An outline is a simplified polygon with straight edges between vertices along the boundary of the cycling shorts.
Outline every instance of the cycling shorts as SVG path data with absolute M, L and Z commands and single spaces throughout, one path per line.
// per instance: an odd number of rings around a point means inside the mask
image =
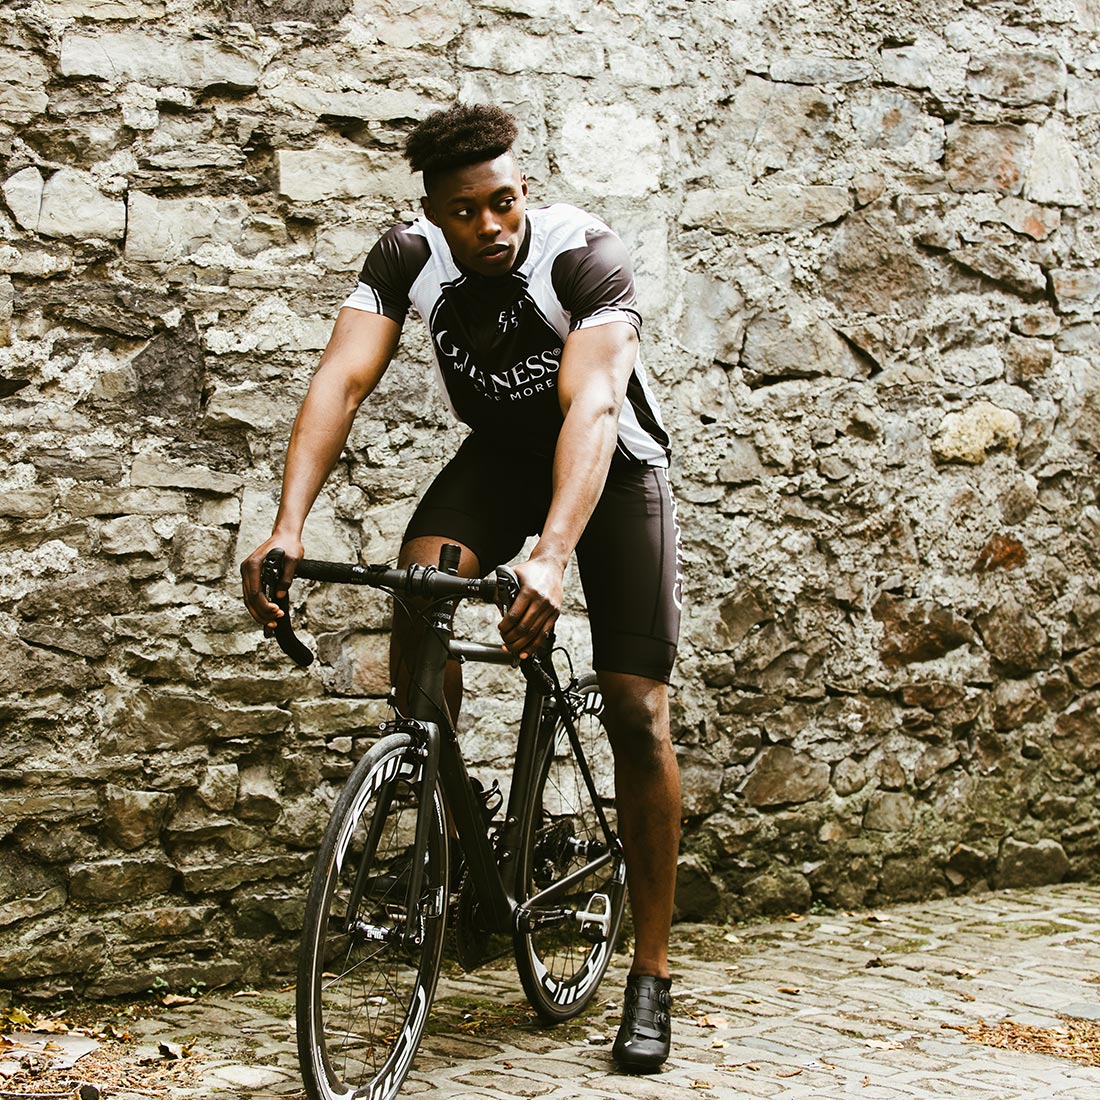
M 603 492 L 575 551 L 588 610 L 595 670 L 632 674 L 668 683 L 676 654 L 681 610 L 681 560 L 675 507 L 663 468 L 623 462 L 613 463 Z M 517 556 L 528 536 L 541 531 L 552 497 L 552 460 L 539 458 L 518 459 L 471 434 L 427 490 L 406 529 L 404 540 L 430 536 L 446 538 L 468 547 L 477 557 L 482 575 Z

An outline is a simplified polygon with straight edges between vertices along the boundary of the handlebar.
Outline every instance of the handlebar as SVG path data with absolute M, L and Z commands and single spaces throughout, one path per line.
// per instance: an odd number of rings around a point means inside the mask
M 499 567 L 493 575 L 481 578 L 463 578 L 433 566 L 410 565 L 403 570 L 382 565 L 362 565 L 302 559 L 295 569 L 295 578 L 366 586 L 390 591 L 395 595 L 433 600 L 446 599 L 474 599 L 504 608 L 510 605 L 520 590 L 520 584 L 514 572 L 506 567 Z M 261 567 L 261 585 L 265 593 L 283 612 L 273 628 L 264 626 L 264 637 L 274 637 L 284 652 L 301 667 L 307 667 L 313 662 L 313 654 L 297 637 L 290 622 L 289 595 L 277 596 L 276 591 L 284 586 L 280 583 L 286 551 L 274 547 L 265 557 Z

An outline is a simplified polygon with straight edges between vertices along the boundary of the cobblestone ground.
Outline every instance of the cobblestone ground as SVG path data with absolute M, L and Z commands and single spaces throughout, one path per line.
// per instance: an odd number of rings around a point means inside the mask
M 605 998 L 579 1020 L 551 1031 L 537 1026 L 527 1013 L 513 966 L 501 963 L 468 976 L 454 969 L 442 979 L 429 1029 L 403 1094 L 441 1100 L 462 1097 L 574 1100 L 683 1097 L 794 1100 L 899 1100 L 948 1097 L 969 1100 L 1093 1099 L 1100 1095 L 1100 1069 L 1050 1055 L 1003 1050 L 968 1042 L 960 1026 L 1003 1021 L 1059 1029 L 1065 1017 L 1100 1021 L 1100 886 L 1068 885 L 900 906 L 875 913 L 820 915 L 734 929 L 679 925 L 675 930 L 675 1054 L 662 1073 L 645 1078 L 617 1074 L 609 1060 L 625 966 L 608 974 Z M 213 995 L 142 1022 L 138 1039 L 146 1047 L 162 1042 L 193 1045 L 203 1051 L 197 1084 L 174 1092 L 179 1097 L 301 1097 L 294 1050 L 292 992 L 263 992 L 246 996 Z

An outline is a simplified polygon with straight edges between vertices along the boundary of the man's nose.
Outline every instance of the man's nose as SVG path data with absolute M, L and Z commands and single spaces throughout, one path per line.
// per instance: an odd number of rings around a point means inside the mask
M 494 237 L 499 234 L 501 228 L 498 220 L 495 214 L 491 209 L 487 209 L 479 217 L 477 228 L 478 235 L 481 237 Z

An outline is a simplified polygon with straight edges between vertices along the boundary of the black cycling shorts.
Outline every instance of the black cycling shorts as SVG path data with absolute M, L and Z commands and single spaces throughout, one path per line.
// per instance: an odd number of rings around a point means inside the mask
M 639 464 L 613 463 L 603 493 L 576 548 L 579 571 L 588 609 L 595 670 L 632 674 L 668 683 L 675 658 L 679 630 L 681 599 L 681 564 L 675 507 L 663 469 Z M 471 434 L 429 487 L 408 525 L 403 540 L 432 536 L 461 542 L 477 556 L 482 575 L 516 557 L 528 536 L 539 532 L 549 509 L 552 492 L 552 460 L 533 458 L 521 461 Z

